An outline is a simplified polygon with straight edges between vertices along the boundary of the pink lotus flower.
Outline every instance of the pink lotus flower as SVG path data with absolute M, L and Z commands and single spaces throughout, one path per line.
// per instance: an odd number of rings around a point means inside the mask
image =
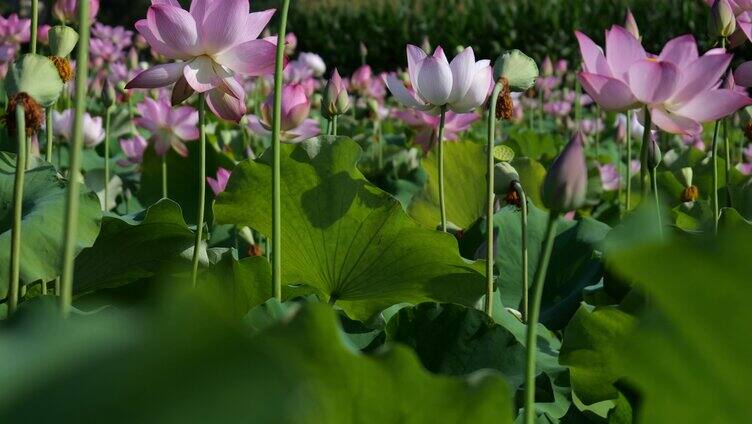
M 69 142 L 72 140 L 74 113 L 74 109 L 69 109 L 62 112 L 58 112 L 53 110 L 52 114 L 53 134 L 61 138 L 64 142 Z M 101 117 L 93 117 L 85 112 L 83 125 L 84 131 L 84 145 L 88 148 L 92 148 L 98 145 L 104 140 L 105 136 Z
M 310 112 L 311 105 L 304 87 L 298 84 L 284 85 L 282 92 L 281 130 L 283 139 L 288 142 L 299 142 L 316 136 L 321 132 L 317 120 L 307 119 Z M 251 131 L 259 135 L 266 136 L 271 136 L 273 107 L 273 94 L 271 94 L 261 106 L 261 117 L 249 115 L 248 124 Z
M 386 84 L 391 92 L 399 102 L 408 107 L 416 110 L 437 112 L 439 108 L 445 107 L 457 113 L 466 113 L 472 111 L 483 103 L 488 96 L 493 79 L 493 73 L 488 60 L 475 61 L 475 56 L 472 48 L 467 48 L 454 58 L 450 65 L 442 48 L 438 47 L 432 56 L 428 56 L 422 49 L 412 45 L 407 45 L 408 70 L 411 84 L 414 92 L 409 91 L 397 77 L 393 75 L 387 76 Z
M 543 108 L 544 112 L 555 117 L 566 117 L 571 113 L 572 109 L 572 103 L 565 101 L 556 101 L 544 104 Z
M 404 111 L 397 111 L 393 112 L 394 116 L 404 122 L 409 126 L 415 128 L 418 132 L 415 138 L 415 143 L 421 146 L 425 152 L 428 152 L 432 147 L 440 122 L 440 117 L 425 112 L 409 109 Z M 459 133 L 466 131 L 470 126 L 481 118 L 477 113 L 471 113 L 459 114 L 449 111 L 445 115 L 444 141 L 456 141 L 459 137 Z
M 197 127 L 199 117 L 198 112 L 194 108 L 187 106 L 173 108 L 166 96 L 156 100 L 145 98 L 143 102 L 137 105 L 137 110 L 141 116 L 135 120 L 137 125 L 151 132 L 151 140 L 154 144 L 156 153 L 161 156 L 166 154 L 171 148 L 184 157 L 188 157 L 188 150 L 184 142 L 199 139 L 199 131 Z
M 318 55 L 314 53 L 308 53 L 304 52 L 299 54 L 298 61 L 300 62 L 310 69 L 316 77 L 320 77 L 324 75 L 326 71 L 326 65 L 323 59 Z
M 719 49 L 711 50 L 700 58 L 694 38 L 689 34 L 669 41 L 657 58 L 642 59 L 633 64 L 628 71 L 630 88 L 637 100 L 649 108 L 653 123 L 666 132 L 685 135 L 693 135 L 702 132 L 702 123 L 713 121 L 729 115 L 741 108 L 752 104 L 752 100 L 743 93 L 724 88 L 719 88 L 720 81 L 731 61 L 732 56 Z
M 93 36 L 98 39 L 110 42 L 112 44 L 119 50 L 124 50 L 128 48 L 132 45 L 133 36 L 133 32 L 125 29 L 124 27 L 120 26 L 113 27 L 99 23 L 95 23 L 91 30 Z
M 118 160 L 118 164 L 122 167 L 127 167 L 131 165 L 137 165 L 142 163 L 143 159 L 143 155 L 148 145 L 147 141 L 141 135 L 136 135 L 132 138 L 124 139 L 120 139 L 120 147 L 127 159 Z
M 63 22 L 78 22 L 78 0 L 57 0 L 53 8 L 53 15 L 59 20 Z M 94 21 L 99 9 L 99 0 L 90 0 L 89 7 L 90 22 Z
M 567 60 L 563 59 L 561 59 L 556 63 L 555 70 L 555 74 L 559 76 L 563 76 L 564 75 L 568 72 L 569 67 L 568 69 L 569 64 Z
M 217 171 L 216 178 L 208 177 L 206 179 L 208 184 L 212 190 L 216 197 L 225 190 L 231 174 L 229 170 L 220 167 Z
M 12 14 L 5 18 L 0 15 L 0 44 L 6 44 L 19 45 L 28 42 L 30 39 L 30 35 L 31 21 L 28 19 L 20 19 L 17 14 Z
M 157 88 L 176 83 L 172 98 L 182 101 L 194 92 L 207 93 L 206 101 L 211 110 L 217 115 L 227 120 L 238 121 L 244 116 L 246 110 L 244 89 L 235 77 L 235 73 L 250 76 L 258 76 L 274 73 L 276 43 L 263 39 L 257 39 L 273 15 L 274 9 L 250 14 L 248 0 L 192 0 L 189 12 L 181 8 L 176 0 L 153 0 L 145 19 L 136 22 L 136 29 L 147 41 L 155 52 L 178 62 L 155 66 L 141 73 L 128 84 L 126 88 Z
M 621 179 L 616 167 L 614 164 L 606 164 L 604 165 L 599 165 L 598 168 L 602 184 L 603 190 L 606 191 L 614 191 L 619 189 Z
M 48 45 L 49 43 L 49 32 L 52 26 L 44 24 L 46 25 L 40 25 L 37 32 L 39 42 L 44 45 Z
M 352 75 L 350 81 L 350 88 L 352 91 L 361 92 L 366 91 L 373 77 L 372 68 L 368 65 L 361 65 Z

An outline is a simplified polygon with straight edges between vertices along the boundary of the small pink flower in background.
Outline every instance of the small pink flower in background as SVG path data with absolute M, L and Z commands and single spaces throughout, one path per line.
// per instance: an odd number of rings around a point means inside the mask
M 602 186 L 604 191 L 614 191 L 619 189 L 621 181 L 616 165 L 612 164 L 607 164 L 603 165 L 599 165 L 598 168 L 600 176 L 602 182 Z
M 297 48 L 298 42 L 297 35 L 292 32 L 288 32 L 285 37 L 286 48 L 285 49 L 285 54 L 288 56 L 292 56 Z
M 92 36 L 98 39 L 112 43 L 118 50 L 124 50 L 132 46 L 134 33 L 121 26 L 113 27 L 99 23 L 95 23 L 92 28 Z
M 231 175 L 231 172 L 228 170 L 220 167 L 217 171 L 216 178 L 208 177 L 206 179 L 208 184 L 216 196 L 223 192 L 226 188 L 228 182 Z
M 92 148 L 103 142 L 105 135 L 101 117 L 93 117 L 85 112 L 83 125 L 84 129 L 84 145 L 88 148 Z M 70 142 L 72 138 L 74 115 L 74 109 L 69 109 L 62 112 L 58 112 L 53 110 L 52 114 L 53 134 L 59 137 L 66 142 Z
M 327 68 L 325 63 L 323 59 L 318 55 L 314 53 L 305 52 L 298 55 L 298 61 L 302 63 L 312 71 L 315 77 L 320 77 L 324 75 Z
M 394 75 L 387 75 L 386 83 L 393 96 L 402 104 L 416 110 L 437 112 L 439 108 L 444 107 L 457 113 L 467 113 L 480 106 L 488 97 L 493 78 L 493 73 L 488 60 L 475 61 L 475 56 L 472 48 L 466 48 L 459 54 L 450 63 L 441 47 L 437 48 L 430 57 L 421 49 L 412 45 L 407 45 L 408 71 L 413 92 L 408 90 L 402 82 Z
M 30 39 L 31 20 L 19 18 L 17 14 L 10 14 L 7 18 L 0 16 L 0 44 L 4 44 L 19 45 L 28 42 Z
M 558 76 L 562 76 L 566 74 L 568 71 L 569 66 L 568 61 L 564 59 L 560 59 L 556 64 L 555 68 L 555 72 Z
M 135 120 L 137 125 L 151 132 L 151 139 L 158 155 L 163 156 L 172 148 L 180 155 L 184 157 L 188 157 L 188 149 L 183 142 L 197 140 L 199 136 L 199 131 L 197 127 L 199 117 L 197 111 L 189 106 L 173 108 L 167 98 L 164 96 L 157 101 L 146 97 L 143 102 L 137 105 L 137 110 L 141 116 Z
M 394 111 L 393 115 L 418 131 L 415 139 L 415 143 L 421 146 L 426 153 L 433 147 L 440 122 L 440 116 L 430 114 L 425 112 L 409 109 L 402 111 Z M 470 126 L 482 118 L 476 112 L 459 114 L 450 111 L 446 113 L 445 119 L 444 136 L 444 141 L 456 141 L 459 137 L 459 133 L 466 131 Z
M 53 14 L 60 21 L 69 23 L 78 21 L 78 4 L 77 0 L 57 0 L 53 7 Z M 90 0 L 89 9 L 90 21 L 93 22 L 98 13 L 100 4 L 99 0 Z
M 317 136 L 320 132 L 318 121 L 313 119 L 307 119 L 310 113 L 311 105 L 304 87 L 298 84 L 292 84 L 283 86 L 282 95 L 282 105 L 281 124 L 282 138 L 287 142 L 299 142 Z M 261 116 L 248 115 L 248 124 L 251 131 L 258 135 L 267 136 L 271 135 L 273 107 L 273 94 L 271 94 L 261 106 Z
M 552 59 L 548 56 L 546 56 L 543 61 L 541 65 L 541 75 L 545 77 L 548 77 L 553 75 L 555 70 L 554 67 Z
M 143 88 L 148 89 L 164 87 L 174 84 L 180 91 L 172 95 L 181 100 L 187 99 L 194 92 L 205 93 L 208 106 L 218 116 L 227 120 L 239 122 L 246 113 L 245 91 L 235 75 L 257 76 L 273 74 L 276 56 L 276 45 L 271 40 L 258 39 L 274 13 L 274 9 L 250 14 L 248 0 L 192 0 L 189 11 L 183 10 L 175 0 L 152 0 L 145 19 L 136 22 L 136 28 L 155 52 L 175 61 L 171 63 L 155 66 L 141 73 L 127 84 L 127 88 Z
M 585 135 L 593 135 L 602 132 L 604 128 L 604 123 L 600 118 L 596 119 L 586 118 L 581 120 L 579 124 L 579 128 L 583 133 Z
M 49 32 L 52 26 L 44 24 L 46 25 L 40 25 L 37 32 L 38 36 L 38 40 L 41 44 L 46 45 L 50 44 L 49 43 Z
M 632 175 L 636 175 L 640 172 L 641 168 L 641 163 L 638 159 L 633 159 L 630 163 L 630 167 L 631 173 Z
M 366 90 L 372 79 L 373 75 L 372 68 L 368 65 L 362 65 L 353 73 L 350 79 L 350 90 L 352 91 L 361 92 Z
M 738 163 L 737 168 L 743 175 L 747 176 L 752 175 L 752 163 Z
M 118 165 L 124 167 L 141 164 L 143 160 L 143 155 L 149 143 L 141 135 L 137 135 L 132 138 L 121 139 L 119 143 L 122 150 L 126 157 L 127 158 L 118 160 Z
M 685 145 L 690 146 L 696 149 L 701 151 L 705 151 L 706 147 L 701 134 L 690 135 L 682 136 L 681 138 Z
M 555 101 L 544 104 L 544 112 L 555 117 L 566 117 L 571 113 L 572 109 L 572 103 L 565 101 Z

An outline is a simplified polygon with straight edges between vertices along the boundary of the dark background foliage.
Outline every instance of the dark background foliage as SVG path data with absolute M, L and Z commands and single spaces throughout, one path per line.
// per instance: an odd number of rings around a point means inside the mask
M 631 7 L 642 30 L 645 46 L 656 52 L 664 42 L 675 36 L 691 32 L 701 40 L 706 38 L 706 23 L 709 10 L 702 0 L 329 0 L 293 0 L 289 21 L 289 29 L 298 35 L 300 49 L 320 53 L 328 63 L 348 72 L 359 66 L 362 60 L 359 46 L 362 42 L 368 49 L 367 62 L 378 69 L 390 69 L 404 64 L 404 44 L 409 43 L 421 45 L 426 38 L 433 46 L 440 44 L 451 51 L 456 47 L 471 42 L 479 57 L 494 57 L 504 49 L 519 48 L 541 60 L 546 54 L 556 58 L 577 59 L 578 53 L 573 30 L 582 29 L 600 43 L 603 38 L 603 31 L 613 23 L 623 23 L 626 7 Z M 99 18 L 103 22 L 130 26 L 144 15 L 150 0 L 103 0 Z M 252 8 L 256 10 L 278 7 L 280 0 L 251 0 Z M 6 3 L 6 13 L 15 7 Z M 179 0 L 185 6 L 190 0 Z

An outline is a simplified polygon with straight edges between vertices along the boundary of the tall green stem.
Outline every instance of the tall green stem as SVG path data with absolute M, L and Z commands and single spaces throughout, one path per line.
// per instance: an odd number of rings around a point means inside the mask
M 647 196 L 650 186 L 649 177 L 649 173 L 647 160 L 648 158 L 648 146 L 650 142 L 652 123 L 652 119 L 650 111 L 646 106 L 644 109 L 644 118 L 645 122 L 642 145 L 640 154 L 641 162 L 641 170 L 640 168 L 642 196 L 643 202 Z
M 528 267 L 529 259 L 527 243 L 528 208 L 526 194 L 520 182 L 515 180 L 514 184 L 514 188 L 518 194 L 520 200 L 521 210 L 521 253 L 522 275 L 522 321 L 526 323 L 529 315 L 529 272 Z
M 440 214 L 441 224 L 441 230 L 446 233 L 447 229 L 447 225 L 444 176 L 444 160 L 443 139 L 446 111 L 446 106 L 442 106 L 441 111 L 439 128 L 437 141 L 438 149 L 438 169 L 439 191 Z
M 31 54 L 37 54 L 38 24 L 38 0 L 32 0 L 31 17 L 30 40 L 30 50 Z
M 20 285 L 20 264 L 21 222 L 23 206 L 23 200 L 25 169 L 27 152 L 26 139 L 25 116 L 25 110 L 23 105 L 19 103 L 16 108 L 16 117 L 17 147 L 18 151 L 16 159 L 16 167 L 13 196 L 13 219 L 11 233 L 10 275 L 8 299 L 8 315 L 12 314 L 16 311 L 18 302 Z
M 732 163 L 731 156 L 731 143 L 729 138 L 728 129 L 728 119 L 723 117 L 722 122 L 725 153 L 725 166 L 726 196 L 726 207 L 733 207 L 732 203 L 731 192 L 731 188 L 730 184 Z
M 46 132 L 46 150 L 45 159 L 47 162 L 52 163 L 53 143 L 52 115 L 52 107 L 45 108 Z
M 199 166 L 198 189 L 198 204 L 196 225 L 197 225 L 194 242 L 194 247 L 192 259 L 192 268 L 191 281 L 194 288 L 197 284 L 200 247 L 203 234 L 206 184 L 206 141 L 205 120 L 206 110 L 205 93 L 199 94 L 199 129 L 200 133 L 199 140 Z
M 162 190 L 162 198 L 164 199 L 168 198 L 168 186 L 167 182 L 168 178 L 167 155 L 167 152 L 161 156 L 161 168 Z
M 537 327 L 539 319 L 541 301 L 547 270 L 553 247 L 556 231 L 557 221 L 560 214 L 551 212 L 549 216 L 546 233 L 546 237 L 543 244 L 540 256 L 541 257 L 538 268 L 536 272 L 533 290 L 533 302 L 527 323 L 526 346 L 525 392 L 524 411 L 525 417 L 524 424 L 534 424 L 535 420 L 535 385 L 537 342 Z
M 276 60 L 274 84 L 274 105 L 272 141 L 273 162 L 272 171 L 272 267 L 273 295 L 278 301 L 282 301 L 282 250 L 281 217 L 281 148 L 280 143 L 281 121 L 282 85 L 284 58 L 285 39 L 290 0 L 283 0 L 280 17 L 276 55 Z
M 332 117 L 332 134 L 333 136 L 337 136 L 338 134 L 338 118 L 336 115 Z
M 711 149 L 713 174 L 712 179 L 712 189 L 711 198 L 715 232 L 717 232 L 719 217 L 719 209 L 718 188 L 719 184 L 718 177 L 718 136 L 721 119 L 715 122 Z
M 626 130 L 626 145 L 627 149 L 626 166 L 626 209 L 627 211 L 631 210 L 632 177 L 631 165 L 632 157 L 632 111 L 628 109 L 627 113 Z
M 110 171 L 110 149 L 111 127 L 111 123 L 112 107 L 107 107 L 105 114 L 105 137 L 104 141 L 105 145 L 104 147 L 105 159 L 104 168 L 105 173 L 104 184 L 104 211 L 109 211 L 109 193 Z
M 493 152 L 495 144 L 496 128 L 496 108 L 499 95 L 503 87 L 502 83 L 496 83 L 493 90 L 489 103 L 487 138 L 487 190 L 486 241 L 487 245 L 486 264 L 486 287 L 485 312 L 491 317 L 493 313 L 493 296 L 494 276 L 493 272 L 494 264 L 494 204 L 495 200 L 494 189 L 494 172 L 495 164 Z
M 89 12 L 89 6 L 90 0 L 80 0 L 78 4 L 79 36 L 76 72 L 75 113 L 73 131 L 73 142 L 70 148 L 69 173 L 69 181 L 67 194 L 64 233 L 63 270 L 61 282 L 60 309 L 61 313 L 65 318 L 69 315 L 71 306 L 76 236 L 78 223 L 79 197 L 80 184 L 78 182 L 84 134 L 83 129 L 83 119 L 86 108 L 87 92 L 89 40 L 90 31 Z
M 662 235 L 663 230 L 662 223 L 662 217 L 661 212 L 659 195 L 657 181 L 657 169 L 651 169 L 650 172 L 651 176 L 652 188 L 655 204 L 659 231 Z

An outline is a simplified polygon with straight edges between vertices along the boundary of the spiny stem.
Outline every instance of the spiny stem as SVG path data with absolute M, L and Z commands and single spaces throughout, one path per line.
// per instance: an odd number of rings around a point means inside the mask
M 60 311 L 63 317 L 68 317 L 71 307 L 75 250 L 78 221 L 80 184 L 78 182 L 78 177 L 81 164 L 81 153 L 84 135 L 83 128 L 83 120 L 86 107 L 88 71 L 89 34 L 90 30 L 89 13 L 89 6 L 90 0 L 80 0 L 78 4 L 79 32 L 79 39 L 76 72 L 75 113 L 73 131 L 73 142 L 70 148 L 69 171 L 69 179 L 66 206 L 64 238 L 63 269 L 61 282 Z
M 274 84 L 274 105 L 272 139 L 272 243 L 272 271 L 273 295 L 278 301 L 282 302 L 282 267 L 281 200 L 281 148 L 280 143 L 281 127 L 282 85 L 286 29 L 290 0 L 283 0 L 280 16 L 277 45 Z
M 443 232 L 447 232 L 447 222 L 444 183 L 444 162 L 443 139 L 446 111 L 446 106 L 442 106 L 441 111 L 439 128 L 437 140 L 438 146 L 438 169 L 439 191 L 440 214 L 441 220 L 441 229 Z
M 22 219 L 25 166 L 27 153 L 25 119 L 25 108 L 20 102 L 16 108 L 16 120 L 17 146 L 18 152 L 16 158 L 16 168 L 13 195 L 13 218 L 11 234 L 10 277 L 8 299 L 8 315 L 13 314 L 17 310 L 20 286 L 21 217 Z
M 495 200 L 494 187 L 494 173 L 495 163 L 493 154 L 493 150 L 495 145 L 496 127 L 496 111 L 497 101 L 503 86 L 501 83 L 496 83 L 493 90 L 489 103 L 487 138 L 487 186 L 486 239 L 487 246 L 486 257 L 486 286 L 485 311 L 489 316 L 493 316 L 494 268 L 494 204 Z
M 543 244 L 540 256 L 541 257 L 538 268 L 535 275 L 533 299 L 527 324 L 526 345 L 525 393 L 524 410 L 525 417 L 524 424 L 534 424 L 535 420 L 535 384 L 537 341 L 537 327 L 539 319 L 540 309 L 544 284 L 556 233 L 557 220 L 560 214 L 552 212 L 549 215 L 546 233 L 546 237 Z
M 514 184 L 514 188 L 519 195 L 521 207 L 521 253 L 522 275 L 522 321 L 527 322 L 529 311 L 529 276 L 528 263 L 529 263 L 527 242 L 528 208 L 526 194 L 520 182 L 515 180 Z
M 631 210 L 632 176 L 631 168 L 632 154 L 632 127 L 632 111 L 628 109 L 627 113 L 626 132 L 626 145 L 627 149 L 626 168 L 626 211 Z
M 192 272 L 191 276 L 192 286 L 196 288 L 197 282 L 200 246 L 203 234 L 205 201 L 206 171 L 206 135 L 205 120 L 206 110 L 205 93 L 199 94 L 199 169 L 198 192 L 198 204 L 196 226 L 197 224 L 194 243 L 194 249 L 192 259 Z
M 104 165 L 105 169 L 104 190 L 104 211 L 109 211 L 109 193 L 110 171 L 110 149 L 111 127 L 111 123 L 112 107 L 107 107 L 105 114 L 105 135 L 104 144 L 105 161 Z
M 52 115 L 52 108 L 48 107 L 45 111 L 46 127 L 46 151 L 45 160 L 50 163 L 52 163 L 53 143 Z

